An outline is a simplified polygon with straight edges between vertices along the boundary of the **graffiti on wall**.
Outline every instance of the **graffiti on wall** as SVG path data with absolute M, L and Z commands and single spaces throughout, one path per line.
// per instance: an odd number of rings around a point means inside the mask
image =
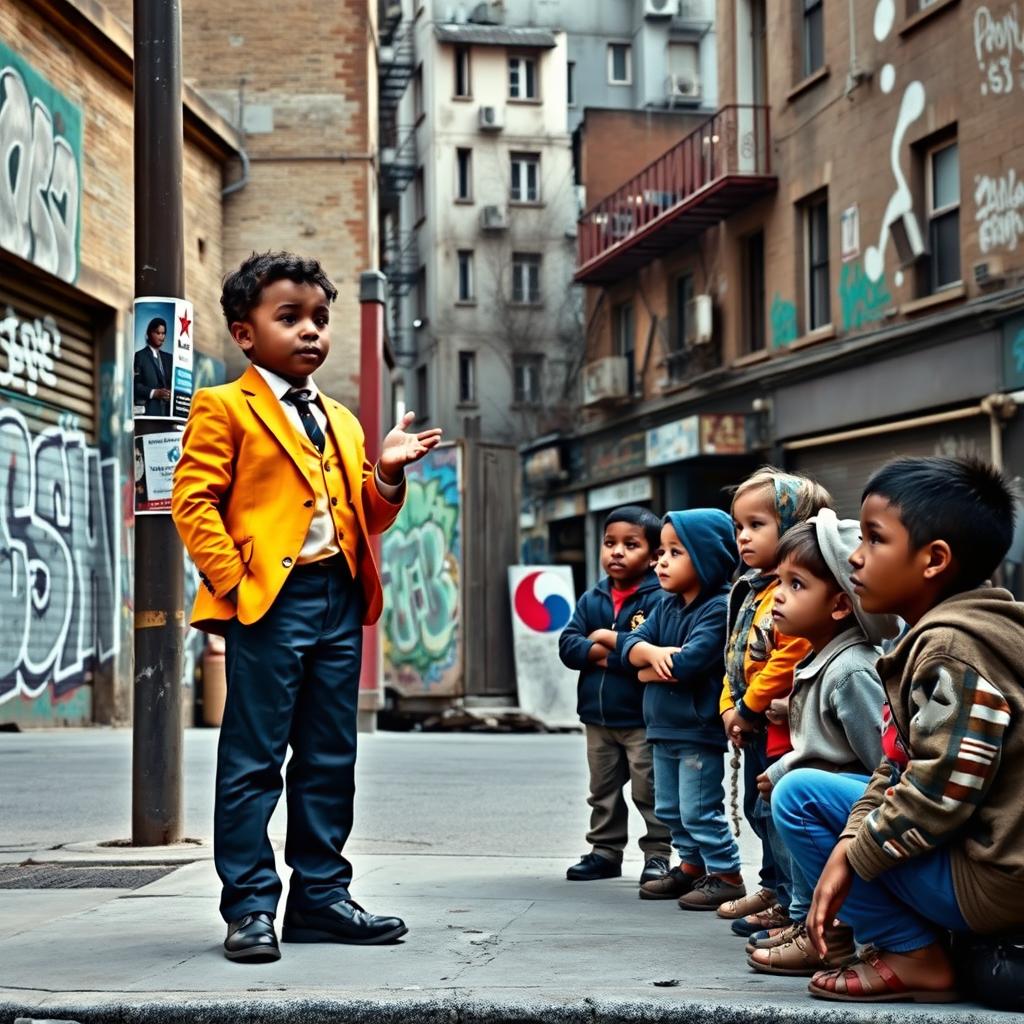
M 21 320 L 9 305 L 0 323 L 0 349 L 6 356 L 6 369 L 0 369 L 0 388 L 23 391 L 30 397 L 37 396 L 40 384 L 51 388 L 57 385 L 55 360 L 60 358 L 61 346 L 61 336 L 55 320 L 48 315 L 42 319 Z
M 886 311 L 892 307 L 893 301 L 883 278 L 873 282 L 867 275 L 860 261 L 843 264 L 840 275 L 839 292 L 843 331 L 856 330 L 885 319 Z
M 97 667 L 115 657 L 120 647 L 119 614 L 120 602 L 117 527 L 119 517 L 117 465 L 115 459 L 103 459 L 80 431 L 48 426 L 33 437 L 20 411 L 0 406 L 0 704 L 18 695 L 37 699 L 50 687 L 55 701 L 90 680 Z
M 777 292 L 774 296 L 770 311 L 770 319 L 772 334 L 772 345 L 777 348 L 787 346 L 796 340 L 798 336 L 798 319 L 795 305 L 790 301 L 784 300 Z
M 82 140 L 81 111 L 9 48 L 0 43 L 0 246 L 68 282 L 75 281 L 78 271 Z
M 982 95 L 1004 95 L 1012 92 L 1018 87 L 1024 90 L 1024 34 L 1016 0 L 1014 0 L 1001 14 L 993 12 L 988 5 L 980 5 L 975 11 L 973 27 L 975 54 L 981 76 L 980 90 Z
M 986 254 L 997 247 L 1015 251 L 1020 240 L 1024 238 L 1024 179 L 1018 179 L 1016 171 L 1012 169 L 1000 176 L 976 175 L 975 180 L 974 200 L 976 208 L 975 217 L 979 232 L 979 245 L 982 253 Z
M 461 653 L 459 613 L 461 547 L 460 450 L 456 445 L 439 448 L 407 471 L 407 500 L 395 524 L 382 540 L 382 573 L 385 596 L 383 619 L 385 675 L 390 686 L 407 695 L 434 695 L 458 693 L 461 680 Z

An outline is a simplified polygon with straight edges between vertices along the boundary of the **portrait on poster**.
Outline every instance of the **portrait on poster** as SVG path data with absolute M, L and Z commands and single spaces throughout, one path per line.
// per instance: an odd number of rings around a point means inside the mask
M 133 323 L 134 350 L 133 361 L 133 411 L 135 416 L 187 418 L 190 407 L 193 385 L 193 305 L 185 300 L 167 297 L 144 297 L 135 300 Z

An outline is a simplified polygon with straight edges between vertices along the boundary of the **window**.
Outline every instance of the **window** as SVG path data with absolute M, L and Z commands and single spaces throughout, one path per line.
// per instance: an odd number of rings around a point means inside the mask
M 464 404 L 476 403 L 476 353 L 471 351 L 460 351 L 458 355 L 459 371 L 459 403 Z
M 412 87 L 413 93 L 413 108 L 414 118 L 416 122 L 423 118 L 425 114 L 423 87 L 423 77 L 422 66 L 416 68 L 413 77 Z
M 824 65 L 824 31 L 823 16 L 824 0 L 799 0 L 803 5 L 802 43 L 803 63 L 802 67 L 803 77 L 809 76 Z
M 510 198 L 512 202 L 524 203 L 529 202 L 534 203 L 540 201 L 539 154 L 513 153 L 511 157 L 510 190 Z
M 611 43 L 608 47 L 608 80 L 610 84 L 623 85 L 630 85 L 632 80 L 631 55 L 631 46 L 627 43 Z
M 416 320 L 419 322 L 414 322 L 414 327 L 421 327 L 425 324 L 427 317 L 427 269 L 425 265 L 421 265 L 417 271 L 416 284 Z
M 469 250 L 460 250 L 458 254 L 458 302 L 471 302 L 475 300 L 473 266 L 473 252 Z
M 575 90 L 575 76 L 576 66 L 574 62 L 567 62 L 567 104 L 571 107 L 576 105 Z
M 530 405 L 538 405 L 541 400 L 541 374 L 543 357 L 539 355 L 527 354 L 518 354 L 513 356 L 514 400 L 515 404 Z
M 689 305 L 694 295 L 693 278 L 691 274 L 686 274 L 676 280 L 675 313 L 676 326 L 674 350 L 679 353 L 685 349 L 690 326 L 689 321 Z
M 540 278 L 541 256 L 536 254 L 513 253 L 513 259 L 512 302 L 518 304 L 538 305 L 541 301 Z
M 417 406 L 416 410 L 417 419 L 424 420 L 429 416 L 428 371 L 428 365 L 422 365 L 417 368 L 416 375 L 416 394 Z
M 424 171 L 422 167 L 416 169 L 414 177 L 414 212 L 415 220 L 417 224 L 425 220 L 426 215 Z
M 465 148 L 456 149 L 457 165 L 456 199 L 461 200 L 472 200 L 472 150 Z
M 632 394 L 635 387 L 635 328 L 634 307 L 630 301 L 613 307 L 613 341 L 615 354 L 626 358 L 627 376 L 627 393 Z
M 960 190 L 958 144 L 953 140 L 933 149 L 927 155 L 927 197 L 929 254 L 928 261 L 928 285 L 931 293 L 961 282 L 960 249 Z
M 465 98 L 471 97 L 470 60 L 470 52 L 468 47 L 457 47 L 454 52 L 454 97 Z
M 830 300 L 829 254 L 829 221 L 827 195 L 822 195 L 804 205 L 804 240 L 806 256 L 806 275 L 807 329 L 811 331 L 831 323 Z
M 743 268 L 744 284 L 743 302 L 744 316 L 743 328 L 744 332 L 744 342 L 741 347 L 744 355 L 765 350 L 766 344 L 765 287 L 764 235 L 761 230 L 745 239 Z
M 518 56 L 510 57 L 508 63 L 509 85 L 509 99 L 534 100 L 538 98 L 536 67 L 536 59 L 529 57 Z

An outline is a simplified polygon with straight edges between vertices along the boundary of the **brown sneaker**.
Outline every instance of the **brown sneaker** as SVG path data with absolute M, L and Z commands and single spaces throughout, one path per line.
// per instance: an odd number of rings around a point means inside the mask
M 811 976 L 819 971 L 837 967 L 854 955 L 855 949 L 852 929 L 845 925 L 835 925 L 826 930 L 827 953 L 823 957 L 814 947 L 804 925 L 798 925 L 791 940 L 771 948 L 756 949 L 748 956 L 748 965 L 761 973 L 791 976 Z
M 791 940 L 799 929 L 805 927 L 803 922 L 789 924 L 788 926 L 771 928 L 761 932 L 756 933 L 750 937 L 745 947 L 745 951 L 749 955 L 756 949 L 773 948 Z
M 718 908 L 717 912 L 720 917 L 727 919 L 739 919 L 765 910 L 777 903 L 777 897 L 773 890 L 762 888 L 755 893 L 737 900 L 728 901 Z
M 691 891 L 678 899 L 679 909 L 697 911 L 714 911 L 725 902 L 742 898 L 745 894 L 745 886 L 729 883 L 719 875 L 709 874 L 696 880 Z
M 777 904 L 758 913 L 732 921 L 730 926 L 733 933 L 743 937 L 747 937 L 759 932 L 775 927 L 783 927 L 792 923 L 787 911 Z
M 659 878 L 648 881 L 640 886 L 639 895 L 640 899 L 656 900 L 675 899 L 691 891 L 695 883 L 700 876 L 688 874 L 676 865 Z

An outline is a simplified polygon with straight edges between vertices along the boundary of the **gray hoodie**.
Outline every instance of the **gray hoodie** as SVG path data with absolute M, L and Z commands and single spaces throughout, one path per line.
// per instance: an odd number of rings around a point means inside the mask
M 835 772 L 850 772 L 871 776 L 881 760 L 881 722 L 884 692 L 874 665 L 880 652 L 866 640 L 859 626 L 853 626 L 837 636 L 818 653 L 809 655 L 795 670 L 793 690 L 789 698 L 789 722 L 793 749 L 766 769 L 773 786 L 789 771 L 797 767 L 813 767 Z

